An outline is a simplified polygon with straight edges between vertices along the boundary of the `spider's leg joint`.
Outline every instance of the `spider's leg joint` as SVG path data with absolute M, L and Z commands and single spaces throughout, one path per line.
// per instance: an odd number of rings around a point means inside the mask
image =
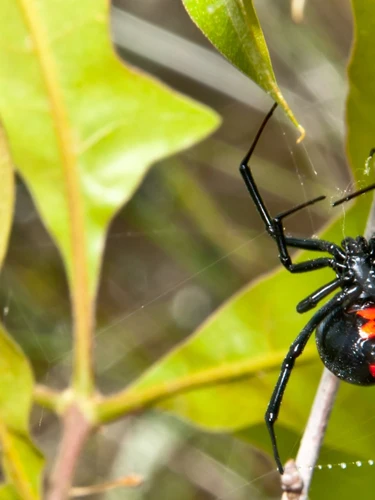
M 291 265 L 291 260 L 289 256 L 285 255 L 279 255 L 279 258 L 283 266 L 287 268 L 289 271 L 289 269 Z

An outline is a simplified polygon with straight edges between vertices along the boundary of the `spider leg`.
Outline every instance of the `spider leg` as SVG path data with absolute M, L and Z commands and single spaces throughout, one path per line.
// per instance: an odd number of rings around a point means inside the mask
M 305 250 L 326 252 L 332 255 L 337 259 L 340 260 L 345 258 L 345 253 L 341 247 L 334 243 L 324 240 L 319 239 L 303 238 L 298 238 L 287 236 L 285 236 L 285 241 L 287 246 L 289 246 Z
M 318 258 L 294 264 L 290 262 L 286 268 L 292 273 L 299 273 L 312 271 L 323 268 L 327 267 L 336 268 L 336 261 L 332 258 L 324 257 L 322 258 Z
M 275 103 L 264 119 L 250 148 L 240 165 L 240 171 L 248 190 L 261 217 L 266 227 L 267 232 L 273 237 L 273 221 L 267 209 L 259 192 L 249 167 L 249 163 L 256 146 L 267 123 L 268 122 L 277 106 L 277 103 Z
M 275 237 L 279 251 L 279 259 L 284 266 L 289 272 L 294 273 L 306 272 L 327 267 L 331 267 L 335 269 L 338 263 L 336 260 L 341 261 L 345 257 L 345 253 L 341 248 L 334 244 L 323 240 L 319 240 L 292 238 L 285 237 L 282 221 L 283 218 L 293 213 L 299 209 L 309 205 L 309 201 L 277 216 L 273 218 L 275 233 Z M 291 259 L 287 247 L 290 242 L 293 247 L 322 251 L 326 251 L 333 254 L 334 258 L 321 258 L 294 264 Z M 311 200 L 312 204 L 316 199 L 315 200 Z
M 325 285 L 320 288 L 298 303 L 296 308 L 298 313 L 304 313 L 312 309 L 324 298 L 336 289 L 342 285 L 343 281 L 341 278 L 336 278 L 336 279 Z
M 375 184 L 372 184 L 368 186 L 355 192 L 348 195 L 332 203 L 332 207 L 336 207 L 341 204 L 345 202 L 349 201 L 357 197 L 370 191 L 371 190 L 375 189 Z
M 287 354 L 282 364 L 280 373 L 266 412 L 265 417 L 266 424 L 270 435 L 274 456 L 280 475 L 284 470 L 281 461 L 278 449 L 274 426 L 277 419 L 285 390 L 296 360 L 302 353 L 312 333 L 325 316 L 335 309 L 342 307 L 343 303 L 349 304 L 359 296 L 362 290 L 360 286 L 357 285 L 349 289 L 344 290 L 336 295 L 318 310 L 303 329 L 291 345 Z
M 338 246 L 323 240 L 311 240 L 285 237 L 282 220 L 286 217 L 304 208 L 324 199 L 324 196 L 318 197 L 297 206 L 282 213 L 275 217 L 271 217 L 260 194 L 249 166 L 249 163 L 255 148 L 266 125 L 273 113 L 277 105 L 275 103 L 263 121 L 259 130 L 248 152 L 241 163 L 240 168 L 240 172 L 251 197 L 264 223 L 268 234 L 276 241 L 279 251 L 279 257 L 282 264 L 291 272 L 303 272 L 321 268 L 322 267 L 333 267 L 332 261 L 327 259 L 323 265 L 323 259 L 311 267 L 309 265 L 293 264 L 287 249 L 287 245 L 321 251 L 326 251 L 338 258 L 344 258 L 345 254 Z
M 293 264 L 287 248 L 288 243 L 288 239 L 285 235 L 282 223 L 283 218 L 322 199 L 322 197 L 315 198 L 273 218 L 270 215 L 262 200 L 248 165 L 243 162 L 241 165 L 240 170 L 249 192 L 264 223 L 267 231 L 270 236 L 274 238 L 277 244 L 279 252 L 279 259 L 286 269 L 292 273 L 296 273 L 319 269 L 323 267 L 333 267 L 334 263 L 333 259 L 316 259 L 316 261 Z M 312 244 L 316 240 L 311 240 L 292 238 L 293 246 L 322 251 L 327 251 L 328 247 L 332 254 L 334 245 L 327 242 L 327 245 L 322 244 L 319 246 Z M 335 248 L 335 254 L 339 255 L 339 251 Z M 344 255 L 341 250 L 340 255 Z

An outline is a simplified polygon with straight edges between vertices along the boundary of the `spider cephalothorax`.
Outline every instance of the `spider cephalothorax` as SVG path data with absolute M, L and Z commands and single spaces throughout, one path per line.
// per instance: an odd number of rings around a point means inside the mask
M 312 333 L 316 330 L 316 341 L 319 354 L 326 367 L 338 377 L 350 383 L 362 385 L 375 385 L 375 238 L 365 239 L 362 235 L 355 238 L 345 238 L 340 245 L 325 240 L 291 237 L 285 234 L 282 219 L 325 198 L 321 196 L 297 206 L 274 217 L 270 215 L 259 192 L 249 167 L 249 161 L 264 128 L 276 107 L 276 103 L 264 120 L 248 152 L 240 166 L 240 171 L 249 192 L 269 234 L 276 242 L 281 263 L 290 273 L 301 273 L 329 267 L 337 274 L 332 281 L 324 285 L 297 304 L 297 312 L 304 313 L 316 307 L 319 302 L 335 291 L 338 292 L 314 314 L 292 344 L 282 364 L 280 374 L 266 412 L 265 419 L 271 438 L 275 458 L 279 471 L 283 474 L 274 428 L 279 412 L 284 392 L 297 357 L 301 355 Z M 288 251 L 288 247 L 323 252 L 329 255 L 297 263 L 293 263 Z M 334 207 L 370 190 L 375 188 L 374 184 L 336 201 Z M 370 152 L 371 158 L 375 153 L 373 148 Z

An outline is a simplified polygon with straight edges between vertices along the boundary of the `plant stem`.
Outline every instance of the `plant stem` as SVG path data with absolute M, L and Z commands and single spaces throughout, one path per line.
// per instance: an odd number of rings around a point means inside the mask
M 76 470 L 79 456 L 83 446 L 91 430 L 91 424 L 82 412 L 76 405 L 72 405 L 67 410 L 64 416 L 63 425 L 63 433 L 57 458 L 50 482 L 50 487 L 47 496 L 47 500 L 65 500 L 68 498 L 75 470 Z
M 223 364 L 215 368 L 205 369 L 193 374 L 181 377 L 174 380 L 162 382 L 145 388 L 134 386 L 109 397 L 105 398 L 97 403 L 96 414 L 96 419 L 97 423 L 103 423 L 111 421 L 124 416 L 129 413 L 143 409 L 162 400 L 176 395 L 180 393 L 203 387 L 220 383 L 227 383 L 236 380 L 254 375 L 263 370 L 277 369 L 285 356 L 285 351 L 280 351 L 264 356 L 260 356 L 256 359 L 240 361 L 228 364 Z M 306 363 L 316 358 L 316 347 L 306 349 L 302 362 Z
M 63 397 L 63 393 L 59 393 L 43 385 L 37 384 L 34 389 L 34 402 L 45 408 L 54 412 L 58 414 L 58 408 L 60 405 L 62 397 Z
M 340 382 L 338 378 L 325 368 L 322 375 L 314 401 L 296 459 L 296 466 L 299 473 L 299 479 L 296 474 L 295 481 L 302 480 L 303 486 L 302 490 L 297 498 L 300 500 L 307 500 L 309 488 L 312 478 L 314 467 L 316 464 L 324 437 L 330 414 L 331 413 Z M 295 490 L 294 486 L 290 484 L 286 484 L 287 477 L 282 476 L 282 488 L 288 491 Z
M 76 301 L 75 314 L 74 343 L 73 386 L 74 390 L 81 395 L 86 396 L 92 395 L 94 390 L 94 380 L 92 362 L 92 327 L 91 314 L 86 303 L 82 309 Z M 89 317 L 86 316 L 88 313 Z
M 340 380 L 327 369 L 324 369 L 318 389 L 300 446 L 296 459 L 297 467 L 301 467 L 300 474 L 304 483 L 304 488 L 300 500 L 307 500 L 309 488 L 313 473 L 313 468 L 316 464 L 323 441 L 327 425 L 340 384 Z
M 81 497 L 92 496 L 96 494 L 104 493 L 116 488 L 125 487 L 129 488 L 130 487 L 134 488 L 142 484 L 142 477 L 134 474 L 123 477 L 117 480 L 109 481 L 104 483 L 87 486 L 77 487 L 71 488 L 69 495 L 71 497 Z

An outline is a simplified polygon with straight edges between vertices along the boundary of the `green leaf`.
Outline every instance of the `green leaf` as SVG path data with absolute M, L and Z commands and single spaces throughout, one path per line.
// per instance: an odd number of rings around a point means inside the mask
M 12 485 L 8 484 L 4 484 L 0 486 L 0 500 L 19 500 L 20 498 Z
M 109 3 L 105 0 L 68 0 L 58 3 L 47 0 L 0 1 L 0 17 L 6 20 L 0 34 L 0 112 L 9 136 L 14 161 L 28 186 L 44 222 L 60 250 L 66 267 L 72 298 L 75 340 L 73 378 L 75 391 L 86 395 L 94 392 L 91 357 L 94 300 L 108 225 L 115 213 L 133 194 L 152 163 L 164 156 L 186 148 L 209 133 L 218 123 L 218 118 L 212 111 L 170 90 L 159 82 L 121 64 L 112 47 L 108 29 Z
M 44 461 L 41 455 L 32 442 L 29 435 L 29 417 L 32 403 L 33 377 L 27 360 L 21 351 L 8 336 L 0 324 L 0 439 L 3 465 L 6 478 L 13 485 L 14 489 L 23 500 L 36 500 L 40 498 L 41 476 Z
M 127 396 L 150 397 L 150 402 L 191 421 L 202 427 L 215 431 L 232 431 L 263 422 L 264 414 L 285 354 L 290 344 L 307 321 L 310 314 L 298 315 L 294 307 L 300 300 L 332 278 L 330 271 L 323 271 L 304 276 L 292 275 L 281 269 L 241 291 L 206 321 L 193 337 L 165 357 L 128 390 Z M 297 364 L 288 387 L 278 423 L 300 432 L 308 415 L 322 368 L 315 346 L 312 341 Z M 354 436 L 359 440 L 362 432 L 360 427 L 353 425 L 375 409 L 368 399 L 368 390 L 363 391 L 344 383 L 343 391 L 357 401 L 356 394 L 361 400 L 366 399 L 365 404 L 335 408 L 335 419 L 353 426 L 350 440 L 339 440 L 340 449 L 353 448 Z M 346 214 L 344 231 L 348 234 L 362 234 L 368 208 L 368 200 L 362 200 L 360 204 Z M 323 237 L 333 241 L 340 241 L 342 237 L 342 219 L 325 232 Z M 329 433 L 327 443 L 334 445 L 341 427 L 338 422 L 335 433 Z M 280 300 L 285 294 L 288 290 L 288 300 Z M 369 452 L 373 444 L 368 444 L 364 443 Z M 309 254 L 304 253 L 304 258 L 311 258 Z
M 235 66 L 250 78 L 280 104 L 293 124 L 304 134 L 304 130 L 298 123 L 282 94 L 277 84 L 265 39 L 252 1 L 248 0 L 243 1 L 233 0 L 182 0 L 187 11 L 192 19 L 215 47 Z
M 0 188 L 0 268 L 3 261 L 7 249 L 14 207 L 14 176 L 13 167 L 8 148 L 6 136 L 2 127 L 0 125 L 0 177 L 1 181 Z
M 332 279 L 332 271 L 328 270 L 297 276 L 280 269 L 241 291 L 206 321 L 194 336 L 158 363 L 139 381 L 130 388 L 128 397 L 138 392 L 138 398 L 143 395 L 149 397 L 149 404 L 157 404 L 161 407 L 208 429 L 229 431 L 260 424 L 278 375 L 281 361 L 292 341 L 313 313 L 298 315 L 295 310 L 296 304 L 307 295 Z M 349 130 L 348 148 L 354 164 L 353 173 L 360 183 L 372 181 L 366 178 L 365 163 L 369 148 L 374 146 L 371 131 L 375 128 L 372 96 L 373 68 L 370 62 L 375 39 L 375 32 L 369 19 L 374 19 L 375 7 L 363 1 L 355 1 L 356 27 L 356 40 L 350 68 L 350 92 L 348 104 Z M 375 438 L 365 432 L 358 422 L 366 422 L 375 411 L 375 388 L 362 388 L 348 384 L 342 384 L 328 429 L 326 444 L 355 457 L 373 457 Z M 278 430 L 283 426 L 301 434 L 311 406 L 322 367 L 312 340 L 304 354 L 297 362 L 285 395 L 278 422 Z M 338 220 L 327 230 L 323 232 L 323 238 L 339 243 L 345 235 L 363 235 L 371 201 L 369 196 L 359 199 L 352 209 L 345 208 L 345 218 Z M 311 258 L 313 254 L 304 252 L 299 258 L 304 260 Z M 265 445 L 270 448 L 269 440 Z
M 164 156 L 188 147 L 208 134 L 218 123 L 218 118 L 212 111 L 170 90 L 166 86 L 136 70 L 125 67 L 115 54 L 109 37 L 108 20 L 108 2 L 104 0 L 65 1 L 56 3 L 45 0 L 3 0 L 0 5 L 0 17 L 7 20 L 3 25 L 0 36 L 0 112 L 10 139 L 13 157 L 18 168 L 29 187 L 47 228 L 53 236 L 64 258 L 70 282 L 73 288 L 81 287 L 80 294 L 94 295 L 97 283 L 106 230 L 113 215 L 132 195 L 152 163 Z
M 0 438 L 3 449 L 3 466 L 7 479 L 13 483 L 15 489 L 23 500 L 34 500 L 41 499 L 41 475 L 44 464 L 44 460 L 38 449 L 34 445 L 28 436 L 22 435 L 9 431 L 9 429 L 0 425 Z
M 374 163 L 372 162 L 369 169 L 365 170 L 365 161 L 370 150 L 375 147 L 375 139 L 374 135 L 375 125 L 375 100 L 373 83 L 375 76 L 375 70 L 373 62 L 373 48 L 375 41 L 375 5 L 365 0 L 352 0 L 352 5 L 355 24 L 355 30 L 354 43 L 348 70 L 349 80 L 349 93 L 347 103 L 347 119 L 348 131 L 347 152 L 356 178 L 362 180 L 364 185 L 374 182 Z

